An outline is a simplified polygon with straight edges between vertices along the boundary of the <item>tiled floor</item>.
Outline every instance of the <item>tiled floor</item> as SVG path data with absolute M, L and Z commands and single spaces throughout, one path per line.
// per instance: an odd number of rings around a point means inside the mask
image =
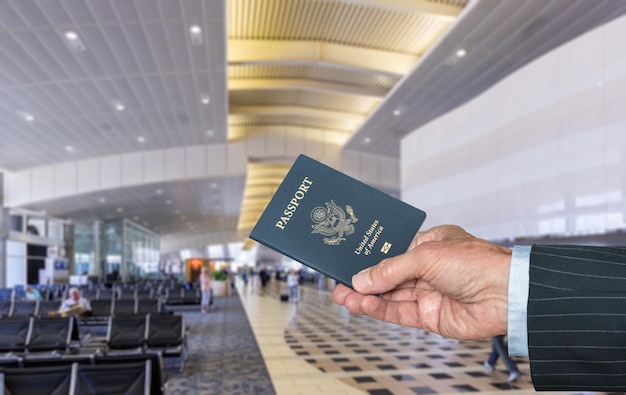
M 332 303 L 330 293 L 311 286 L 301 287 L 300 303 L 281 302 L 279 296 L 285 289 L 284 283 L 272 281 L 264 289 L 253 281 L 246 286 L 237 282 L 238 291 L 229 297 L 218 298 L 210 315 L 199 314 L 199 306 L 185 307 L 176 313 L 185 314 L 189 330 L 189 357 L 183 373 L 177 371 L 177 361 L 169 361 L 169 394 L 185 395 L 394 395 L 480 393 L 485 395 L 505 392 L 518 395 L 534 394 L 527 359 L 515 359 L 522 375 L 515 383 L 507 383 L 507 374 L 501 361 L 494 372 L 488 372 L 483 365 L 491 349 L 490 340 L 458 342 L 416 329 L 401 327 L 350 314 L 347 310 Z
M 528 360 L 519 358 L 515 359 L 522 376 L 514 383 L 507 383 L 508 373 L 500 361 L 495 372 L 489 372 L 482 365 L 491 350 L 490 340 L 463 342 L 454 341 L 416 329 L 401 327 L 350 314 L 343 308 L 332 303 L 329 292 L 319 290 L 312 286 L 301 287 L 300 303 L 280 302 L 279 293 L 285 291 L 285 284 L 273 282 L 263 289 L 253 283 L 246 286 L 239 284 L 240 296 L 277 394 L 293 395 L 300 394 L 362 394 L 383 395 L 448 394 L 466 392 L 480 392 L 484 394 L 506 391 L 512 394 L 527 394 L 534 393 L 530 378 Z
M 188 357 L 182 374 L 178 372 L 178 362 L 177 357 L 165 362 L 169 376 L 167 394 L 172 395 L 275 395 L 275 391 L 243 308 L 236 293 L 231 296 L 216 299 L 211 314 L 201 314 L 198 306 L 193 306 L 178 308 L 177 314 L 185 314 L 188 331 Z

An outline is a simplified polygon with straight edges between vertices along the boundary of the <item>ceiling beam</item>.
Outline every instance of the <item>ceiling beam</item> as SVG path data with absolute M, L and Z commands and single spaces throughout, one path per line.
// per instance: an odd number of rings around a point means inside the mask
M 353 95 L 370 97 L 380 99 L 384 98 L 389 91 L 386 89 L 367 88 L 356 86 L 322 82 L 305 79 L 228 79 L 228 91 L 239 90 L 261 90 L 265 89 L 269 90 L 282 89 L 288 90 L 289 89 L 327 92 L 332 93 Z
M 320 61 L 397 74 L 404 74 L 411 70 L 418 60 L 419 56 L 412 54 L 394 53 L 392 52 L 317 41 L 284 41 L 262 40 L 244 40 L 228 39 L 228 63 L 235 62 L 240 63 L 266 61 L 298 62 L 305 61 Z
M 437 3 L 426 0 L 352 0 L 351 3 L 377 7 L 387 9 L 392 9 L 415 12 L 432 17 L 441 18 L 447 20 L 454 20 L 464 8 L 445 4 Z
M 245 139 L 251 135 L 258 133 L 265 133 L 269 135 L 274 134 L 281 136 L 285 136 L 292 135 L 301 137 L 306 136 L 307 141 L 316 142 L 324 144 L 339 146 L 343 146 L 352 134 L 352 131 L 338 130 L 332 130 L 313 128 L 308 128 L 300 126 L 288 126 L 282 125 L 264 126 L 237 126 L 229 125 L 228 130 L 229 141 L 232 142 Z
M 260 115 L 264 116 L 275 115 L 290 115 L 305 116 L 328 119 L 334 119 L 346 122 L 351 121 L 357 123 L 363 122 L 367 117 L 367 115 L 344 112 L 333 111 L 302 107 L 288 106 L 230 106 L 229 111 L 229 118 L 234 116 L 245 115 Z

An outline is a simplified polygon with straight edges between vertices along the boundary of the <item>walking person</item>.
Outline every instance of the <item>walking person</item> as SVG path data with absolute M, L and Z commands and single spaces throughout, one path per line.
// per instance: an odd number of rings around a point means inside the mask
M 289 297 L 292 302 L 298 302 L 299 280 L 299 276 L 297 272 L 293 269 L 291 269 L 288 274 L 286 279 L 289 292 Z
M 204 315 L 210 312 L 211 301 L 212 297 L 212 275 L 208 267 L 203 267 L 201 271 L 200 280 L 202 298 L 201 301 L 201 311 Z
M 501 357 L 509 373 L 508 382 L 512 382 L 516 381 L 519 376 L 519 371 L 515 362 L 509 357 L 507 347 L 504 342 L 504 335 L 500 335 L 492 337 L 492 351 L 487 361 L 484 362 L 484 366 L 490 371 L 495 371 L 495 365 L 499 357 Z

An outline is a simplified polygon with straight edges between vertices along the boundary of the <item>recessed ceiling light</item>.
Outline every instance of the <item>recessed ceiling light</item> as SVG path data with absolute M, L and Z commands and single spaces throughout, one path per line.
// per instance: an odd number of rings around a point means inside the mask
M 115 100 L 111 100 L 111 103 L 114 109 L 121 112 L 125 110 L 125 107 L 123 103 L 119 100 L 113 99 Z
M 85 45 L 78 34 L 74 31 L 70 30 L 64 33 L 64 37 L 69 46 L 74 50 L 80 52 L 82 52 L 86 50 L 86 46 Z
M 214 135 L 214 131 L 212 130 L 208 130 L 206 133 L 208 137 L 213 137 Z
M 192 45 L 200 45 L 203 43 L 202 32 L 202 28 L 198 25 L 191 25 L 189 29 L 190 40 Z
M 66 151 L 68 152 L 72 152 L 74 151 L 74 147 L 70 145 L 67 145 L 65 148 Z
M 202 94 L 201 96 L 201 100 L 202 104 L 207 105 L 210 103 L 210 98 L 208 94 Z
M 122 211 L 123 213 L 123 208 L 122 207 L 118 207 L 117 210 L 117 212 L 121 213 Z
M 371 138 L 369 137 L 365 137 L 367 138 L 364 138 L 363 142 L 366 144 L 370 144 L 371 142 Z
M 395 116 L 399 116 L 403 114 L 405 109 L 405 107 L 403 106 L 399 106 L 393 110 L 393 115 Z
M 28 122 L 34 122 L 35 118 L 33 115 L 25 111 L 18 112 L 18 114 L 22 119 L 23 119 Z
M 137 141 L 140 143 L 145 143 L 146 141 L 145 137 L 143 136 L 139 136 L 138 138 L 137 136 Z
M 158 195 L 161 195 L 162 194 L 162 190 L 160 189 L 158 189 L 154 192 Z
M 463 57 L 467 55 L 467 51 L 464 49 L 462 48 L 458 50 L 457 49 L 456 56 L 460 58 Z
M 72 41 L 78 40 L 78 38 L 79 38 L 77 33 L 73 31 L 68 31 L 63 35 L 65 36 L 67 40 Z
M 99 198 L 99 202 L 102 203 L 106 202 L 106 199 L 104 197 L 100 197 L 102 198 Z

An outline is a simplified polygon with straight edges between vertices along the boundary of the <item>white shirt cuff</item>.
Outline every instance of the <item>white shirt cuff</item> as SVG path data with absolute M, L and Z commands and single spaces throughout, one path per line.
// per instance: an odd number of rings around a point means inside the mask
M 508 291 L 508 347 L 509 355 L 528 357 L 527 309 L 529 289 L 529 278 L 530 254 L 532 246 L 517 246 L 513 246 L 510 268 Z

